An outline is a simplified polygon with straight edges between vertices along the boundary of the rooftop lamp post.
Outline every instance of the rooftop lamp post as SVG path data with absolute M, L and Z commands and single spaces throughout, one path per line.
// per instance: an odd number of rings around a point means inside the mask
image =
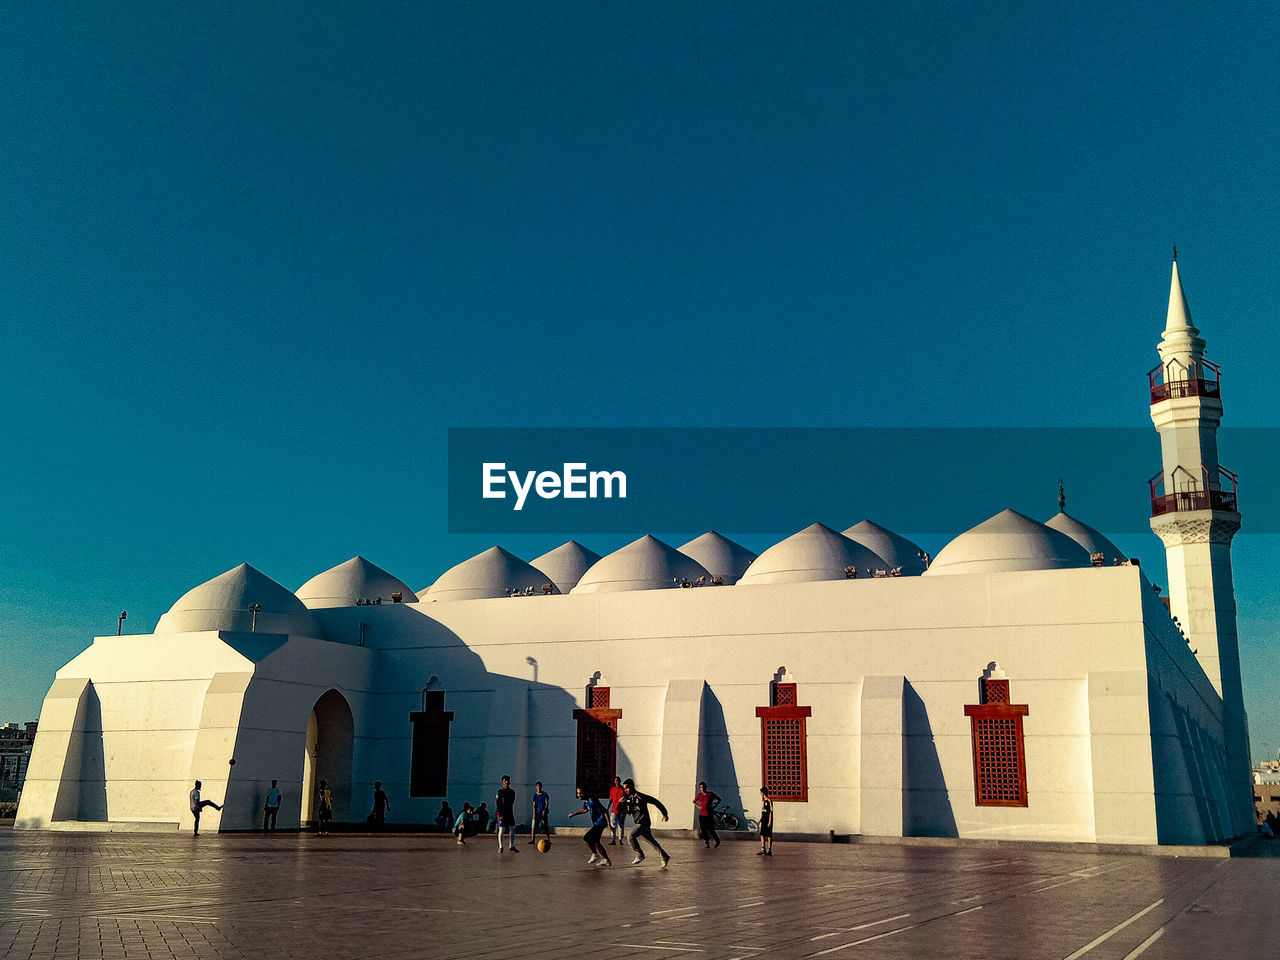
M 249 609 L 252 615 L 251 628 L 251 632 L 256 633 L 256 622 L 258 613 L 260 612 L 262 608 L 261 604 L 255 604 L 249 604 Z
M 117 636 L 120 636 L 122 633 L 122 626 L 123 622 L 127 617 L 127 611 L 122 611 L 119 616 L 118 621 L 117 632 Z

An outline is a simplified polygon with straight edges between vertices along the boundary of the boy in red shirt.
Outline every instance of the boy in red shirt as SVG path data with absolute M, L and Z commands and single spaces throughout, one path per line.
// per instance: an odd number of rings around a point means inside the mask
M 625 805 L 620 806 L 620 802 L 625 798 L 625 792 L 620 778 L 615 776 L 609 792 L 609 806 L 611 833 L 611 840 L 609 845 L 621 844 L 625 839 L 625 820 L 627 813 L 627 809 Z
M 709 791 L 705 782 L 699 782 L 698 787 L 698 792 L 692 801 L 697 809 L 699 819 L 700 835 L 706 847 L 710 848 L 712 840 L 717 848 L 721 842 L 715 830 L 713 810 L 720 804 L 722 798 L 713 792 Z

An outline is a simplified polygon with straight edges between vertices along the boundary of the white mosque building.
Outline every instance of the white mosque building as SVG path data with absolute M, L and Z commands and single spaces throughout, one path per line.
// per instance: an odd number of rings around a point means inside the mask
M 1166 545 L 1168 600 L 1105 537 L 1063 511 L 1043 523 L 1007 509 L 954 539 L 928 565 L 915 544 L 865 519 L 840 533 L 817 522 L 756 555 L 712 532 L 676 548 L 648 536 L 603 557 L 572 541 L 528 563 L 498 547 L 462 562 L 419 592 L 359 556 L 314 577 L 293 592 L 246 564 L 226 572 L 180 597 L 149 635 L 101 636 L 59 671 L 44 703 L 16 826 L 41 829 L 187 829 L 187 793 L 196 778 L 225 809 L 204 813 L 205 829 L 246 830 L 259 825 L 265 792 L 274 777 L 283 788 L 282 828 L 312 821 L 319 780 L 335 789 L 335 819 L 363 822 L 375 778 L 384 782 L 397 823 L 431 823 L 442 802 L 489 799 L 505 773 L 524 799 L 540 779 L 553 798 L 552 822 L 566 825 L 575 783 L 598 790 L 618 773 L 668 803 L 675 827 L 692 825 L 694 784 L 705 779 L 737 810 L 758 811 L 761 785 L 774 796 L 778 832 L 1200 845 L 1250 833 L 1254 828 L 1229 547 L 1239 524 L 1233 475 L 1219 465 L 1215 436 L 1222 412 L 1218 375 L 1189 316 L 1175 261 L 1166 324 L 1151 382 L 1151 414 L 1163 446 L 1163 471 L 1152 483 L 1152 527 Z

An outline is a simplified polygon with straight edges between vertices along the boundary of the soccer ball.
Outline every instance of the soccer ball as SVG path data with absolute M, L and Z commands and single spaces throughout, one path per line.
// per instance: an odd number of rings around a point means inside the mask
M 548 839 L 544 837 L 537 841 L 536 848 L 540 853 L 546 853 L 550 847 L 550 843 Z

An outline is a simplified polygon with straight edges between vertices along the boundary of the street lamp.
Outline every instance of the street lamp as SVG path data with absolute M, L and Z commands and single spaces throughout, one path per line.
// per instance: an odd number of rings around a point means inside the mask
M 120 636 L 122 632 L 122 626 L 123 622 L 127 617 L 127 611 L 122 611 L 119 616 L 118 621 L 117 635 Z
M 262 608 L 261 604 L 250 604 L 248 608 L 252 614 L 251 631 L 256 633 L 256 622 L 258 613 L 260 612 Z

